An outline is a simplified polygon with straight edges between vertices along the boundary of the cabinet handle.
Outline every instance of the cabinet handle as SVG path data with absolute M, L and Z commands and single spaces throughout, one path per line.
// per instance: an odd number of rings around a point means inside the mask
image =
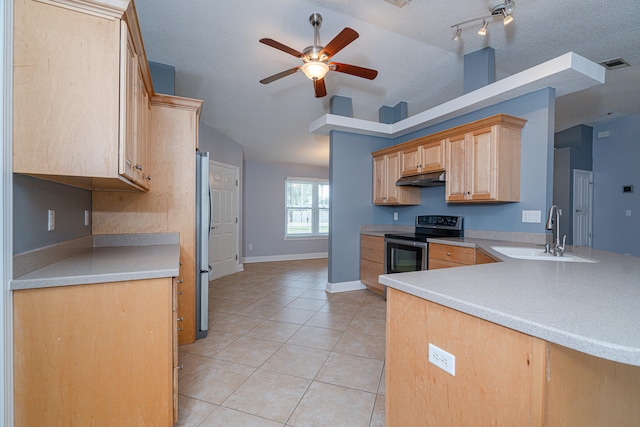
M 449 252 L 448 251 L 447 256 L 451 256 L 451 253 Z
M 179 317 L 175 320 L 179 321 L 183 321 L 184 319 L 184 317 L 182 316 L 180 317 Z
M 177 283 L 182 284 L 184 281 L 184 279 L 181 279 L 177 280 Z
M 184 364 L 180 364 L 182 365 L 176 366 L 176 369 L 181 370 L 185 369 L 184 368 Z
M 151 176 L 148 175 L 146 178 L 148 181 L 151 181 Z
M 141 164 L 137 164 L 133 167 L 136 169 L 142 171 L 143 169 L 142 165 Z
M 177 295 L 181 295 L 184 293 L 182 291 L 178 291 L 177 294 Z
M 177 329 L 178 332 L 183 331 L 183 328 L 181 327 Z

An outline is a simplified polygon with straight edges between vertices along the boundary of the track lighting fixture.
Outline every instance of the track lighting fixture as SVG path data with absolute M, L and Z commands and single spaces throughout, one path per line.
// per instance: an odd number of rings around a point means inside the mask
M 482 26 L 478 32 L 477 34 L 483 36 L 485 36 L 487 32 L 488 22 L 485 20 L 483 20 L 483 22 Z
M 489 23 L 493 18 L 499 17 L 503 18 L 503 23 L 505 26 L 511 23 L 514 19 L 512 13 L 515 7 L 515 0 L 493 0 L 489 6 L 490 15 L 474 18 L 452 25 L 451 28 L 455 28 L 455 34 L 452 39 L 456 41 L 460 40 L 463 27 L 466 24 L 478 21 L 482 21 L 482 25 L 477 34 L 481 36 L 486 36 Z
M 461 35 L 462 31 L 462 28 L 458 26 L 456 32 L 452 40 L 456 41 L 460 40 Z

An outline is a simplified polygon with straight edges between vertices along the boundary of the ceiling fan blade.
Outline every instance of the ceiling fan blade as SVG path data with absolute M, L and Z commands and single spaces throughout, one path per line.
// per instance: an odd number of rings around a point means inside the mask
M 366 68 L 347 64 L 333 62 L 329 64 L 329 65 L 332 70 L 372 80 L 376 78 L 378 73 L 376 70 Z
M 263 38 L 258 41 L 267 45 L 296 57 L 300 58 L 304 57 L 304 54 L 300 52 L 281 43 L 269 38 Z
M 289 69 L 260 80 L 260 83 L 265 84 L 267 84 L 287 76 L 296 72 L 301 68 L 299 67 L 296 67 Z
M 316 79 L 318 80 L 314 80 L 314 84 L 315 96 L 317 98 L 323 97 L 327 95 L 325 81 L 324 83 L 324 79 Z
M 359 37 L 359 34 L 354 30 L 348 27 L 346 27 L 333 39 L 325 46 L 319 54 L 319 58 L 323 56 L 323 53 L 328 58 L 334 55 Z

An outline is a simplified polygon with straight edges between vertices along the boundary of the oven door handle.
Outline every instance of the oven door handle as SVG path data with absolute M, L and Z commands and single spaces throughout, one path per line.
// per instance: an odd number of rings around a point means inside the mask
M 425 242 L 424 242 L 408 240 L 401 239 L 385 238 L 384 240 L 386 244 L 387 243 L 416 247 L 427 248 L 429 243 Z

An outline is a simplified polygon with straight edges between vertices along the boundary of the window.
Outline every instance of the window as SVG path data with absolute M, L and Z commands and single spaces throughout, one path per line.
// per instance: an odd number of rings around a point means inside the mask
M 329 184 L 327 181 L 308 178 L 286 178 L 286 226 L 285 237 L 320 236 L 328 236 L 329 228 Z

